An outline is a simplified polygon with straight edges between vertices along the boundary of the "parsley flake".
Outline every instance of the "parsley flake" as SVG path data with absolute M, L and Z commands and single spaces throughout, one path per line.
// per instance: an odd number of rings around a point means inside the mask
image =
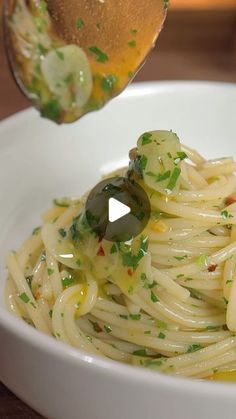
M 82 18 L 78 18 L 76 22 L 76 28 L 79 29 L 83 28 L 84 26 L 84 22 Z
M 108 325 L 104 325 L 104 329 L 106 332 L 106 333 L 110 334 L 112 332 L 112 328 L 109 326 Z
M 227 210 L 225 210 L 221 212 L 221 217 L 225 220 L 229 218 L 230 218 L 234 217 L 230 214 L 229 214 Z
M 39 235 L 40 231 L 41 231 L 41 227 L 38 227 L 34 229 L 32 233 L 33 236 L 35 236 Z
M 179 261 L 181 261 L 187 258 L 187 255 L 183 255 L 185 256 L 174 256 L 175 259 Z
M 62 51 L 56 50 L 55 49 L 56 55 L 57 55 L 59 59 L 63 61 L 65 57 L 64 58 L 64 53 Z
M 54 271 L 54 269 L 50 268 L 48 268 L 47 271 L 49 276 L 53 275 Z
M 142 146 L 146 145 L 152 142 L 152 134 L 147 132 L 143 134 L 141 138 L 142 142 Z
M 140 350 L 133 351 L 133 355 L 138 356 L 142 356 L 140 357 L 144 356 L 143 357 L 147 356 L 147 354 L 146 349 L 138 349 Z
M 111 74 L 107 76 L 103 78 L 102 78 L 101 82 L 101 86 L 102 90 L 106 91 L 110 91 L 113 90 L 115 85 L 117 81 L 117 77 L 115 75 Z
M 162 174 L 156 174 L 150 171 L 146 173 L 147 176 L 154 177 L 156 182 L 160 182 L 166 180 L 170 178 L 171 172 L 169 169 L 168 171 L 167 171 Z
M 131 320 L 137 321 L 141 319 L 141 315 L 139 314 L 130 314 L 129 316 Z
M 170 180 L 167 186 L 167 190 L 168 190 L 172 191 L 175 187 L 179 177 L 181 173 L 181 169 L 177 167 L 176 166 L 172 173 Z
M 188 353 L 192 353 L 197 351 L 203 348 L 202 347 L 202 346 L 198 344 L 193 344 L 189 346 L 187 352 Z
M 159 301 L 157 297 L 156 296 L 152 290 L 151 292 L 151 300 L 154 304 L 155 303 Z
M 207 255 L 203 255 L 205 254 L 202 255 L 198 258 L 196 264 L 197 262 L 197 265 L 201 268 L 206 267 L 208 265 L 207 260 L 208 256 L 207 258 Z
M 61 108 L 59 102 L 55 99 L 53 99 L 45 104 L 41 110 L 41 116 L 52 120 L 56 122 L 59 122 L 61 113 Z
M 93 53 L 94 55 L 95 53 L 96 59 L 97 61 L 103 63 L 107 61 L 108 61 L 109 58 L 108 55 L 101 50 L 96 46 L 91 46 L 89 49 L 89 51 Z
M 136 44 L 136 40 L 130 40 L 129 42 L 128 40 L 128 45 L 131 49 L 132 48 L 136 47 L 137 43 Z
M 66 237 L 66 233 L 67 234 L 65 229 L 62 228 L 58 230 L 59 233 L 61 237 L 64 237 L 62 238 Z
M 30 298 L 28 296 L 24 291 L 23 293 L 19 295 L 19 297 L 23 302 L 27 304 L 30 300 Z
M 75 283 L 75 278 L 73 277 L 64 277 L 66 278 L 62 278 L 61 280 L 63 287 L 67 287 L 70 286 Z
M 110 253 L 111 254 L 117 253 L 118 249 L 117 250 L 117 245 L 114 243 L 111 248 Z

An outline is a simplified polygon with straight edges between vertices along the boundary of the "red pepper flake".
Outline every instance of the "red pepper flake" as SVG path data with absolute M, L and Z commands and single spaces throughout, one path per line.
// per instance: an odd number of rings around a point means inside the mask
M 208 266 L 208 272 L 214 272 L 216 270 L 217 266 L 216 264 L 212 264 Z
M 104 250 L 102 246 L 100 246 L 97 252 L 97 256 L 105 256 L 105 254 Z
M 127 272 L 129 276 L 132 276 L 134 273 L 132 269 L 130 267 Z
M 230 196 L 226 198 L 225 201 L 226 206 L 228 206 L 234 203 L 236 203 L 236 197 L 232 196 Z
M 103 331 L 99 324 L 96 322 L 94 322 L 90 321 L 92 325 L 95 332 L 97 333 L 101 333 Z

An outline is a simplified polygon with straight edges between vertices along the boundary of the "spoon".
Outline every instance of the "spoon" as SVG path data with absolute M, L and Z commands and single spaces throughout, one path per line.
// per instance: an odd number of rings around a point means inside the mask
M 141 66 L 150 50 L 154 45 L 163 25 L 166 15 L 169 0 L 120 0 L 5 0 L 5 23 L 6 45 L 9 60 L 13 74 L 19 86 L 24 93 L 40 111 L 42 116 L 50 119 L 58 123 L 69 123 L 75 121 L 88 112 L 99 109 L 107 102 L 121 92 L 133 78 Z

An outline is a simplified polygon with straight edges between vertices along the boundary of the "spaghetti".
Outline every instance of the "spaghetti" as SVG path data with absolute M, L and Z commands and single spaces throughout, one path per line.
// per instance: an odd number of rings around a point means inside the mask
M 175 375 L 200 378 L 219 378 L 230 379 L 236 370 L 236 193 L 236 181 L 233 173 L 236 169 L 236 165 L 231 158 L 212 160 L 206 160 L 195 151 L 180 144 L 177 136 L 171 132 L 158 131 L 143 134 L 138 141 L 138 147 L 130 153 L 131 160 L 128 168 L 120 170 L 120 174 L 134 178 L 145 190 L 149 197 L 152 211 L 149 223 L 141 235 L 124 243 L 112 243 L 98 237 L 90 230 L 85 211 L 85 198 L 55 200 L 52 208 L 43 215 L 43 226 L 35 230 L 17 252 L 11 252 L 6 259 L 9 275 L 6 286 L 7 303 L 9 310 L 41 331 L 77 348 L 115 360 Z

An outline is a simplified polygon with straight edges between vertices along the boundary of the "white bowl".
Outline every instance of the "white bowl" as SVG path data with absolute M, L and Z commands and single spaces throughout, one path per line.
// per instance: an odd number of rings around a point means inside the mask
M 16 248 L 33 228 L 40 223 L 40 213 L 49 206 L 53 197 L 80 194 L 99 180 L 101 173 L 126 161 L 127 151 L 134 145 L 139 134 L 147 130 L 160 129 L 172 129 L 177 132 L 183 142 L 198 149 L 207 156 L 236 155 L 236 125 L 235 121 L 236 85 L 196 82 L 165 82 L 133 85 L 121 96 L 108 105 L 104 110 L 87 116 L 74 125 L 59 127 L 41 119 L 34 110 L 27 110 L 0 123 L 0 378 L 15 394 L 43 415 L 51 419 L 191 419 L 233 419 L 236 409 L 236 385 L 231 385 L 174 378 L 149 371 L 128 366 L 80 352 L 38 332 L 23 322 L 8 314 L 4 306 L 4 286 L 6 275 L 4 267 L 4 258 L 8 250 Z

